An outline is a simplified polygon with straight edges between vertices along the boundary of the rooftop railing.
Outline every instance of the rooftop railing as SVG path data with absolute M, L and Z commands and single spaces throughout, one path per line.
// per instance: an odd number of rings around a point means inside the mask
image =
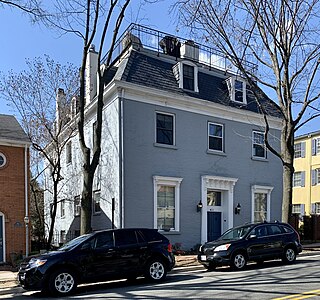
M 125 48 L 131 44 L 137 47 L 148 49 L 157 52 L 158 54 L 163 53 L 167 54 L 171 56 L 180 57 L 196 61 L 206 66 L 210 69 L 212 68 L 236 74 L 241 73 L 223 53 L 208 46 L 183 38 L 137 24 L 131 24 L 120 37 L 116 43 L 112 56 L 112 61 L 114 61 L 122 52 Z M 248 61 L 243 61 L 242 63 L 244 67 L 252 73 L 256 73 L 257 69 L 257 65 Z M 188 45 L 194 47 L 195 51 L 184 51 L 184 45 Z M 106 62 L 107 54 L 102 58 L 101 63 Z

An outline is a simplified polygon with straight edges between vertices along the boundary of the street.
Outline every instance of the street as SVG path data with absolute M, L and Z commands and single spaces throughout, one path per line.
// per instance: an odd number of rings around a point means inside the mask
M 266 299 L 315 299 L 320 296 L 319 274 L 320 274 L 320 254 L 311 254 L 298 257 L 296 263 L 292 265 L 284 265 L 279 261 L 266 262 L 260 268 L 255 264 L 248 265 L 245 271 L 241 272 L 232 271 L 226 267 L 210 272 L 201 267 L 188 269 L 179 272 L 175 271 L 169 274 L 167 279 L 164 283 L 158 284 L 152 284 L 148 283 L 142 278 L 133 282 L 123 281 L 118 281 L 89 285 L 83 285 L 79 287 L 75 295 L 63 298 L 64 299 L 257 299 L 261 300 Z M 0 290 L 0 299 L 48 299 L 39 292 L 27 292 L 20 288 L 13 288 L 9 289 Z

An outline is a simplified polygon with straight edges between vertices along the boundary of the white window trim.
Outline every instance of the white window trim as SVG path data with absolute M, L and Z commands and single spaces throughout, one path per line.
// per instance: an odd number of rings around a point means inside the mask
M 183 178 L 174 177 L 154 176 L 153 175 L 154 195 L 154 228 L 157 229 L 157 186 L 160 185 L 174 186 L 175 188 L 175 230 L 172 231 L 174 232 L 179 232 L 180 230 L 180 186 L 183 179 Z
M 230 98 L 230 100 L 234 102 L 243 104 L 247 104 L 246 91 L 247 84 L 246 86 L 246 81 L 241 78 L 231 77 L 230 76 L 227 80 L 227 84 L 229 92 Z M 236 101 L 235 96 L 235 81 L 239 81 L 243 83 L 243 101 Z
M 0 169 L 1 168 L 5 167 L 7 163 L 7 159 L 4 153 L 0 152 L 0 156 L 2 157 L 4 161 L 2 165 L 0 165 Z
M 188 65 L 193 67 L 194 69 L 194 92 L 199 92 L 198 83 L 198 66 L 195 64 L 191 62 L 187 61 L 180 61 L 178 67 L 179 65 L 179 75 L 180 73 L 179 80 L 179 88 L 183 89 L 183 65 Z M 193 90 L 189 90 L 187 91 L 191 91 Z
M 2 230 L 3 246 L 3 261 L 1 262 L 6 262 L 6 233 L 5 235 L 6 231 L 5 227 L 6 223 L 5 218 L 6 218 L 4 214 L 5 213 L 0 212 L 0 216 L 2 216 Z
M 224 125 L 219 123 L 212 122 L 208 122 L 207 131 L 207 147 L 208 151 L 223 153 L 224 153 L 225 149 L 225 144 L 224 146 L 225 140 L 224 133 L 225 135 L 224 129 Z M 217 125 L 222 127 L 222 150 L 210 149 L 209 136 L 210 138 L 210 125 Z
M 274 188 L 275 187 L 267 186 L 253 185 L 251 188 L 251 204 L 252 209 L 251 214 L 251 221 L 254 222 L 254 214 L 255 208 L 254 197 L 255 193 L 263 193 L 267 194 L 267 221 L 270 221 L 270 214 L 271 208 L 270 210 L 271 197 L 271 193 Z
M 155 111 L 155 124 L 154 128 L 155 132 L 154 136 L 155 138 L 155 145 L 160 145 L 164 147 L 169 147 L 176 146 L 176 123 L 175 114 L 161 111 Z M 160 143 L 157 142 L 157 114 L 159 114 L 168 115 L 173 117 L 173 143 L 172 145 L 168 144 L 164 144 Z
M 254 134 L 257 133 L 262 134 L 264 137 L 264 132 L 256 130 L 253 130 L 252 133 L 252 158 L 259 160 L 259 159 L 262 160 L 266 160 L 267 158 L 267 150 L 265 142 L 265 140 L 263 145 L 264 149 L 264 156 L 262 157 L 254 155 L 254 144 L 255 146 L 254 138 Z
M 60 216 L 61 218 L 65 218 L 66 212 L 66 199 L 62 199 L 60 202 Z

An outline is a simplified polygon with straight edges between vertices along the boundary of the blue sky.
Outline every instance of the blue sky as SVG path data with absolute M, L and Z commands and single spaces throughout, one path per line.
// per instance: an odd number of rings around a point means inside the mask
M 7 6 L 0 8 L 0 28 L 1 40 L 0 63 L 0 72 L 6 73 L 11 70 L 18 72 L 26 68 L 25 61 L 26 58 L 33 58 L 47 54 L 57 62 L 63 63 L 70 62 L 76 65 L 80 65 L 82 52 L 82 43 L 81 39 L 72 34 L 60 36 L 57 33 L 37 24 L 31 24 L 30 20 L 27 15 L 16 9 L 12 9 Z M 141 7 L 138 1 L 132 0 L 132 6 L 128 8 L 126 16 L 123 25 L 123 30 L 132 22 L 138 22 L 147 26 L 166 32 L 174 33 L 175 27 L 169 12 L 172 1 L 159 1 L 158 3 L 146 4 Z M 16 114 L 5 102 L 4 99 L 0 99 L 0 113 L 5 114 Z
M 12 69 L 13 71 L 18 72 L 26 68 L 25 59 L 30 57 L 30 59 L 47 54 L 57 62 L 63 63 L 70 62 L 76 65 L 80 65 L 82 50 L 82 43 L 81 39 L 72 34 L 60 36 L 57 33 L 37 24 L 31 24 L 30 20 L 27 15 L 22 13 L 18 10 L 5 6 L 5 8 L 0 8 L 0 28 L 1 40 L 0 63 L 0 71 L 5 73 Z M 170 14 L 170 10 L 173 0 L 161 0 L 156 3 L 149 3 L 141 7 L 138 0 L 132 0 L 132 5 L 128 8 L 123 25 L 123 30 L 132 22 L 136 22 L 158 30 L 181 36 L 186 36 L 182 30 L 176 32 L 177 25 L 174 21 L 174 16 Z M 320 130 L 319 119 L 303 127 L 299 134 Z M 12 108 L 8 106 L 0 95 L 0 113 L 16 115 Z

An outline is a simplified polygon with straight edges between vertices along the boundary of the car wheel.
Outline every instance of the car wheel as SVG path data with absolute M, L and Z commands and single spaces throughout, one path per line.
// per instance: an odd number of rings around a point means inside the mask
M 164 263 L 161 259 L 156 258 L 149 261 L 146 266 L 145 275 L 146 278 L 152 281 L 161 281 L 165 279 L 166 277 L 167 271 L 166 267 Z
M 244 254 L 240 252 L 236 253 L 235 253 L 232 258 L 231 267 L 235 270 L 241 270 L 245 268 L 247 262 L 246 258 Z
M 54 294 L 55 295 L 68 295 L 72 293 L 76 289 L 77 285 L 77 280 L 75 275 L 72 271 L 65 269 L 61 269 L 56 271 L 50 276 L 49 281 L 49 285 L 48 285 L 50 293 Z
M 213 263 L 209 263 L 209 265 L 205 265 L 205 268 L 209 271 L 214 271 L 216 269 L 217 265 Z
M 296 259 L 296 254 L 295 250 L 291 247 L 289 247 L 285 249 L 284 255 L 282 259 L 283 262 L 286 263 L 293 263 Z

